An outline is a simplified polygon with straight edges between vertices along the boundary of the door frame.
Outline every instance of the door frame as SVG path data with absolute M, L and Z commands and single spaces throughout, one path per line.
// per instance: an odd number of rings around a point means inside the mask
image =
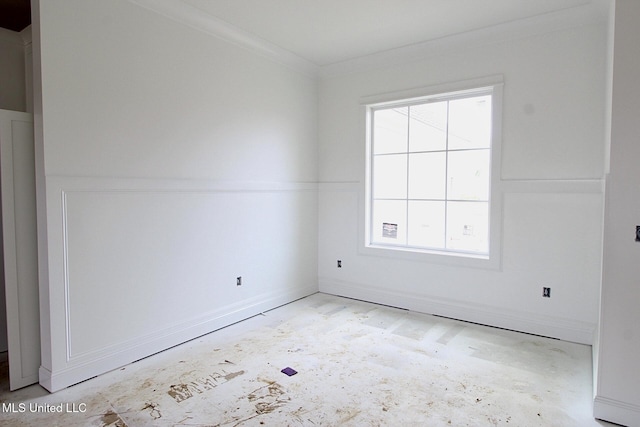
M 38 250 L 34 140 L 33 125 L 33 114 L 7 110 L 0 110 L 0 176 L 4 264 L 10 389 L 15 390 L 38 382 L 40 361 L 40 322 L 38 268 Z

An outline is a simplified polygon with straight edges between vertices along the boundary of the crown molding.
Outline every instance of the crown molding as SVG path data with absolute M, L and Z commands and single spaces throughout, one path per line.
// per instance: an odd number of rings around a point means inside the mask
M 29 46 L 32 42 L 32 34 L 31 25 L 30 25 L 20 32 L 17 32 L 0 27 L 0 40 L 2 40 L 18 44 L 22 46 Z
M 251 51 L 257 54 L 313 77 L 328 78 L 420 60 L 439 55 L 471 49 L 484 45 L 545 34 L 600 22 L 606 23 L 608 19 L 604 16 L 609 0 L 590 0 L 580 5 L 557 11 L 439 38 L 388 50 L 323 66 L 319 66 L 281 47 L 179 0 L 128 0 L 132 3 L 190 27 Z
M 426 41 L 323 66 L 319 69 L 319 77 L 325 79 L 375 69 L 380 69 L 396 65 L 476 48 L 485 45 L 535 36 L 597 23 L 607 23 L 608 19 L 604 5 L 608 0 L 593 0 L 586 4 L 518 20 Z
M 25 46 L 32 44 L 32 27 L 33 26 L 29 25 L 19 33 L 19 34 L 22 39 Z
M 17 43 L 15 44 L 23 45 L 25 44 L 19 32 L 12 31 L 7 29 L 3 28 L 0 27 L 0 40 L 8 42 Z
M 180 1 L 172 0 L 128 0 L 132 3 L 157 13 L 167 18 L 249 50 L 257 54 L 310 76 L 317 77 L 319 67 L 313 63 L 296 55 L 291 52 L 209 14 L 197 8 Z

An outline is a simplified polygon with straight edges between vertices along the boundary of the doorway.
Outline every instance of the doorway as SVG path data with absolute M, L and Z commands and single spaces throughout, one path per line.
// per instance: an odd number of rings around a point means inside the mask
M 0 184 L 2 192 L 1 204 L 2 210 L 2 229 L 6 322 L 10 388 L 14 390 L 38 382 L 40 361 L 39 296 L 38 275 L 36 208 L 35 161 L 33 118 L 32 114 L 7 110 L 0 110 Z

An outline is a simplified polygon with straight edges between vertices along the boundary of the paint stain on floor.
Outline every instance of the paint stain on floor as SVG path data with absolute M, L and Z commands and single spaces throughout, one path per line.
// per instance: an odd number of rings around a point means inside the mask
M 220 373 L 216 372 L 212 374 L 194 380 L 187 383 L 174 384 L 170 385 L 167 394 L 173 398 L 178 403 L 191 398 L 195 395 L 200 394 L 213 389 L 245 373 L 244 369 L 239 371 L 228 373 Z
M 129 427 L 124 421 L 118 414 L 110 410 L 105 413 L 100 419 L 101 427 Z
M 23 426 L 55 425 L 68 427 L 207 426 L 357 426 L 399 425 L 458 426 L 564 426 L 601 427 L 591 416 L 591 352 L 590 347 L 453 321 L 321 294 L 317 294 L 211 334 L 51 395 L 43 394 L 38 386 L 13 392 L 0 391 L 0 402 L 86 403 L 88 410 L 85 414 L 22 414 L 0 413 L 0 425 Z M 298 374 L 290 377 L 280 372 L 285 366 L 295 366 Z

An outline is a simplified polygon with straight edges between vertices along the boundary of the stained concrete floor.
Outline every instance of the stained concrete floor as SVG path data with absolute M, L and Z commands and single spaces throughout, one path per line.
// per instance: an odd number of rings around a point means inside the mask
M 12 402 L 17 410 L 23 403 L 25 412 L 0 411 L 0 425 L 21 426 L 356 426 L 602 426 L 610 424 L 593 420 L 591 413 L 591 348 L 587 346 L 461 322 L 323 294 L 315 294 L 53 394 L 36 385 L 13 392 L 8 391 L 5 361 L 0 384 L 0 410 Z M 37 413 L 38 408 L 61 405 L 64 413 Z M 280 371 L 288 366 L 298 373 L 289 377 Z

